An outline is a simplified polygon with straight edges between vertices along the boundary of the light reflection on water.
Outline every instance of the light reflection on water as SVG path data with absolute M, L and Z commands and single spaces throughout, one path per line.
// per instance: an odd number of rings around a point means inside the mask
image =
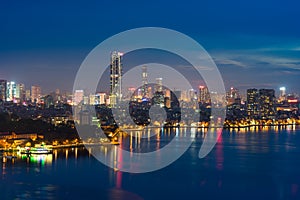
M 245 129 L 224 130 L 212 152 L 206 158 L 199 160 L 198 154 L 203 138 L 207 130 L 202 128 L 196 130 L 195 141 L 187 152 L 177 161 L 170 166 L 155 172 L 143 174 L 133 174 L 123 173 L 115 169 L 110 169 L 100 163 L 90 154 L 92 148 L 86 149 L 82 148 L 54 149 L 53 154 L 30 156 L 18 155 L 17 159 L 1 159 L 0 199 L 118 199 L 177 199 L 201 197 L 205 199 L 294 199 L 300 199 L 300 156 L 300 132 L 298 127 L 290 126 L 285 129 L 277 127 L 252 127 Z M 150 138 L 136 138 L 135 135 L 150 134 L 146 131 L 135 131 L 128 137 L 121 138 L 121 147 L 129 151 L 151 151 L 161 148 L 174 138 L 178 129 L 169 129 L 162 132 L 156 130 L 157 134 Z M 110 151 L 118 151 L 115 146 L 104 145 L 99 147 L 105 156 Z M 179 138 L 184 136 L 184 130 L 175 136 Z M 120 164 L 118 157 L 109 158 Z

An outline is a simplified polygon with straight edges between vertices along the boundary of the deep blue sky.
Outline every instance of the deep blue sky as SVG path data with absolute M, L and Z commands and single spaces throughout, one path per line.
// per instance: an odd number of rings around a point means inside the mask
M 57 88 L 65 90 L 71 90 L 76 72 L 86 55 L 97 45 L 108 37 L 125 30 L 139 27 L 152 26 L 169 28 L 182 32 L 197 40 L 210 54 L 214 59 L 220 70 L 227 87 L 235 86 L 243 90 L 250 87 L 271 87 L 277 89 L 284 84 L 290 92 L 300 92 L 300 20 L 300 1 L 279 1 L 273 0 L 263 1 L 259 0 L 245 1 L 236 0 L 220 1 L 209 0 L 203 1 L 102 1 L 79 2 L 71 1 L 52 1 L 5 1 L 1 1 L 0 12 L 0 79 L 6 79 L 24 83 L 28 87 L 33 84 L 41 85 L 44 92 L 48 92 Z

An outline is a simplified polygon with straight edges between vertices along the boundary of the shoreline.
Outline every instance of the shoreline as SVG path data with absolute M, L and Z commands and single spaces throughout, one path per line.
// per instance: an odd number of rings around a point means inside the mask
M 279 127 L 286 130 L 287 126 L 296 126 L 294 127 L 300 126 L 300 124 L 296 123 L 298 124 L 284 124 L 280 125 L 268 124 L 257 124 L 253 125 L 237 126 L 224 126 L 221 128 L 225 130 L 238 129 L 245 129 L 253 127 L 257 128 L 262 127 Z M 211 127 L 207 126 L 192 126 L 188 125 L 190 126 L 178 126 L 158 127 L 145 127 L 138 129 L 140 128 L 130 128 L 132 129 L 126 128 L 125 127 L 124 132 L 129 131 L 141 131 L 149 129 L 170 129 L 177 128 L 175 129 L 186 128 L 194 128 L 201 129 L 220 128 L 222 127 L 214 126 Z M 72 148 L 76 148 L 92 146 L 112 145 L 117 145 L 120 143 L 110 142 L 102 142 L 97 143 L 84 143 L 72 144 L 58 145 L 52 146 L 52 149 L 57 149 Z M 8 149 L 2 148 L 0 148 L 0 152 L 8 151 Z M 16 150 L 12 150 L 12 152 L 17 152 Z M 122 129 L 122 127 L 119 128 Z

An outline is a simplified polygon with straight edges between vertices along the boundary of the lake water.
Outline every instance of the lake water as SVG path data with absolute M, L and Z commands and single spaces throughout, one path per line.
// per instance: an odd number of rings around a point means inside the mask
M 198 154 L 202 141 L 203 130 L 198 130 L 194 141 L 191 146 L 182 157 L 167 167 L 157 171 L 141 174 L 132 174 L 110 169 L 98 161 L 83 148 L 75 148 L 55 150 L 52 155 L 42 155 L 29 157 L 25 156 L 12 160 L 1 159 L 0 180 L 0 199 L 113 199 L 145 199 L 149 200 L 156 199 L 235 199 L 300 199 L 300 127 L 290 126 L 283 129 L 273 127 L 268 128 L 245 130 L 224 130 L 222 135 L 215 147 L 205 158 L 199 159 Z M 175 136 L 171 134 L 160 133 L 160 140 L 151 140 L 149 145 L 142 145 L 143 152 L 158 147 L 160 148 Z M 129 143 L 129 137 L 124 139 L 124 144 Z M 138 147 L 133 149 L 140 151 Z

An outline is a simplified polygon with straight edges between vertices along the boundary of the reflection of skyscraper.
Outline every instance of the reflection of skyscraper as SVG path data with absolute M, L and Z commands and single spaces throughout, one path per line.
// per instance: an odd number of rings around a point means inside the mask
M 259 94 L 257 89 L 248 89 L 247 92 L 247 113 L 250 118 L 257 118 L 259 114 Z
M 143 66 L 142 69 L 142 85 L 143 97 L 148 97 L 148 89 L 147 87 L 148 81 L 147 66 Z
M 5 80 L 0 80 L 0 100 L 5 101 L 6 101 L 6 95 L 7 81 Z
M 111 105 L 115 105 L 116 101 L 117 100 L 121 100 L 122 96 L 122 63 L 121 61 L 123 54 L 119 52 L 115 51 L 114 50 L 111 54 L 110 74 L 110 100 Z
M 37 103 L 41 102 L 40 101 L 41 95 L 41 88 L 38 86 L 32 86 L 31 89 L 31 101 Z
M 7 83 L 7 92 L 6 90 L 7 94 L 7 101 L 13 101 L 16 97 L 16 83 L 12 81 L 8 82 Z

